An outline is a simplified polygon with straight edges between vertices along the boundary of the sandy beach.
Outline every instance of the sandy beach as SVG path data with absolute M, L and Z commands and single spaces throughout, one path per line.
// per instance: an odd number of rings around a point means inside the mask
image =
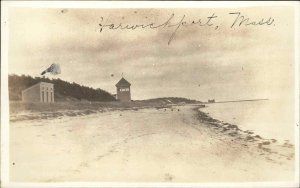
M 280 143 L 273 139 L 262 138 L 254 133 L 242 130 L 237 126 L 215 120 L 202 111 L 199 104 L 156 108 L 113 110 L 104 110 L 100 112 L 86 114 L 64 115 L 44 118 L 15 118 L 22 115 L 11 114 L 10 131 L 10 177 L 13 182 L 67 182 L 85 181 L 114 182 L 223 182 L 294 181 L 294 146 L 288 142 Z M 73 110 L 67 113 L 75 114 Z M 41 112 L 35 116 L 41 117 Z

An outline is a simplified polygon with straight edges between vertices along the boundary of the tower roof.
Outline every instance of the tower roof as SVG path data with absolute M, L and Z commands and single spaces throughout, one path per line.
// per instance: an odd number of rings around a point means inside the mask
M 122 77 L 122 79 L 114 86 L 119 87 L 123 87 L 121 86 L 125 87 L 129 87 L 131 85 L 127 80 Z

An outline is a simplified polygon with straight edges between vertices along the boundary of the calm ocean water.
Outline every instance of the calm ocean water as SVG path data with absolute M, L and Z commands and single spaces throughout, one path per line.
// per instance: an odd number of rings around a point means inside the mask
M 207 104 L 206 108 L 201 109 L 201 111 L 208 112 L 210 116 L 216 119 L 229 123 L 237 125 L 243 130 L 252 130 L 256 134 L 260 135 L 264 138 L 269 139 L 273 138 L 281 141 L 288 140 L 293 143 L 294 141 L 294 114 L 293 107 L 292 103 L 282 102 L 274 100 L 264 100 L 262 101 L 233 102 L 231 103 L 219 103 Z

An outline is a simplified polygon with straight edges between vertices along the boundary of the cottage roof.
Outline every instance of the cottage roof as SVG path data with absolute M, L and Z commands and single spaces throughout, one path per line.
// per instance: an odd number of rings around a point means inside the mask
M 45 82 L 41 81 L 37 83 L 32 85 L 32 86 L 29 87 L 21 91 L 24 92 L 38 85 L 42 84 L 55 85 L 53 83 Z
M 122 78 L 116 85 L 116 87 L 123 87 L 121 86 L 125 87 L 129 87 L 131 85 L 126 79 Z

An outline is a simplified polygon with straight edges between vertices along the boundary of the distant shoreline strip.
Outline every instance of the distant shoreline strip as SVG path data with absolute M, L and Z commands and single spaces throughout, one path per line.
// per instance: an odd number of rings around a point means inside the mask
M 203 102 L 206 104 L 220 103 L 224 103 L 237 102 L 242 102 L 257 101 L 268 100 L 270 99 L 251 99 L 247 100 L 242 100 L 228 101 L 224 101 L 210 102 Z

